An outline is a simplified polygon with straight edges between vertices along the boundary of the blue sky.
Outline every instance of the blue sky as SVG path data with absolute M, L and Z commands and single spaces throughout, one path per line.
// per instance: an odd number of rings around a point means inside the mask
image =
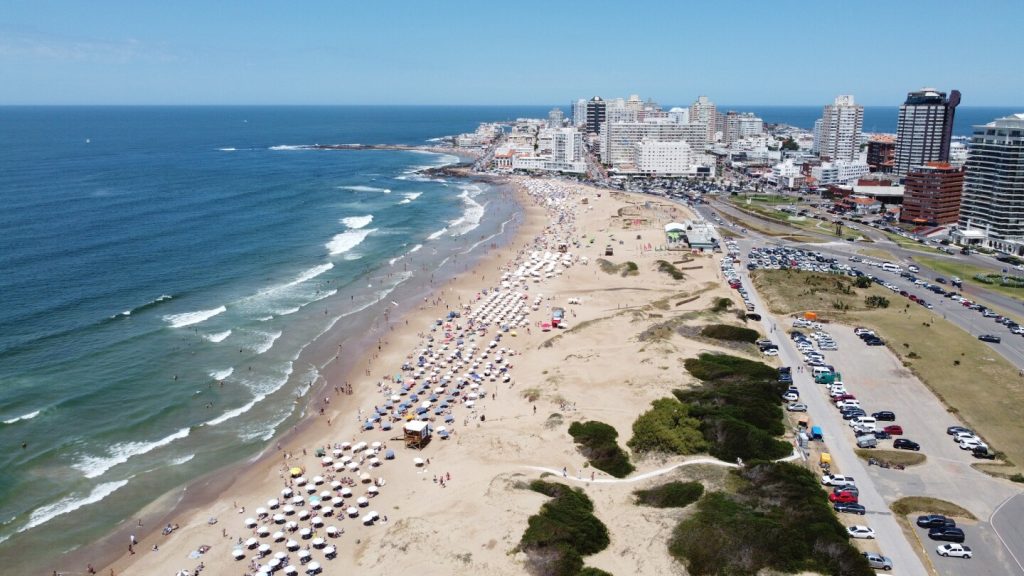
M 0 104 L 563 104 L 576 97 L 641 95 L 667 103 L 686 103 L 703 93 L 725 104 L 821 105 L 841 93 L 851 93 L 866 105 L 897 105 L 909 90 L 925 86 L 962 90 L 965 105 L 1014 105 L 1021 102 L 1024 86 L 1020 57 L 1024 52 L 1024 36 L 1019 29 L 1020 2 L 858 1 L 573 2 L 518 0 L 513 2 L 379 1 L 206 1 L 0 0 Z

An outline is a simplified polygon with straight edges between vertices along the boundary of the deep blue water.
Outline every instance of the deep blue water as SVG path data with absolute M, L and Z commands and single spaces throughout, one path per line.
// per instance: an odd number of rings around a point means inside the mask
M 298 363 L 301 351 L 333 325 L 355 335 L 364 332 L 373 307 L 398 296 L 503 228 L 516 209 L 499 191 L 483 185 L 419 177 L 416 168 L 453 162 L 455 157 L 404 151 L 318 151 L 293 148 L 314 143 L 423 143 L 435 137 L 473 130 L 480 121 L 545 115 L 548 107 L 0 107 L 0 439 L 0 558 L 18 546 L 39 546 L 44 532 L 53 549 L 68 549 L 96 537 L 171 487 L 208 470 L 251 456 L 301 415 L 302 396 L 319 376 L 318 367 Z

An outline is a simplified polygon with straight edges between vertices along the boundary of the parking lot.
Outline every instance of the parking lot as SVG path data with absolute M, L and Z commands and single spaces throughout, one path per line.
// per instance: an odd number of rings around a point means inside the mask
M 962 450 L 946 432 L 947 427 L 960 423 L 943 405 L 885 346 L 869 346 L 854 333 L 854 327 L 835 325 L 809 326 L 801 322 L 797 329 L 805 333 L 804 341 L 794 341 L 784 332 L 790 322 L 764 315 L 764 324 L 776 343 L 782 363 L 805 367 L 793 377 L 801 396 L 797 402 L 806 404 L 811 423 L 824 427 L 826 443 L 843 472 L 857 477 L 861 503 L 867 507 L 867 516 L 840 514 L 846 525 L 864 524 L 877 530 L 877 548 L 884 554 L 890 554 L 912 573 L 916 571 L 906 557 L 908 544 L 919 551 L 942 574 L 1024 574 L 988 521 L 999 505 L 1021 491 L 1012 483 L 994 479 L 970 467 L 976 460 L 968 450 Z M 926 462 L 900 470 L 868 466 L 853 454 L 856 439 L 848 421 L 842 419 L 824 385 L 809 385 L 811 364 L 834 365 L 847 389 L 868 414 L 883 410 L 895 412 L 894 422 L 878 422 L 877 429 L 894 424 L 903 427 L 900 436 L 918 443 Z M 942 558 L 935 551 L 940 542 L 930 540 L 926 533 L 910 543 L 888 523 L 894 520 L 888 505 L 905 496 L 928 496 L 952 502 L 971 511 L 980 521 L 963 524 L 966 536 L 965 544 L 975 549 L 973 559 Z M 769 256 L 755 260 L 754 268 L 784 265 L 810 271 L 847 272 L 839 261 L 808 251 L 779 251 L 774 264 Z M 763 312 L 745 269 L 737 266 L 734 274 L 724 274 L 741 285 L 744 300 Z M 878 449 L 891 450 L 894 438 L 878 440 Z M 878 502 L 871 496 L 877 489 Z M 908 573 L 897 566 L 896 573 Z

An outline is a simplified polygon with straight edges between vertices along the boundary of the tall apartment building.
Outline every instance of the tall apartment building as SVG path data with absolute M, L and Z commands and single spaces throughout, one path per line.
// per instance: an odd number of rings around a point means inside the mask
M 860 139 L 863 122 L 863 106 L 856 105 L 852 95 L 841 95 L 836 98 L 833 104 L 824 106 L 820 134 L 820 144 L 818 148 L 818 153 L 823 160 L 837 160 L 852 161 L 856 160 L 859 154 Z
M 958 221 L 961 197 L 964 181 L 964 170 L 953 166 L 945 162 L 929 162 L 923 165 L 912 167 L 906 174 L 904 195 L 900 217 L 901 221 L 919 224 L 938 225 L 953 224 Z
M 811 150 L 813 154 L 819 155 L 820 151 L 822 132 L 822 119 L 818 118 L 820 119 L 815 120 L 813 128 L 813 138 Z
M 583 136 L 576 128 L 561 128 L 553 132 L 552 147 L 552 160 L 556 162 L 563 163 L 580 162 L 583 158 Z
M 598 96 L 596 96 L 586 103 L 586 131 L 590 134 L 599 134 L 601 125 L 605 122 L 606 114 L 606 102 Z
M 689 174 L 691 170 L 692 158 L 690 146 L 685 141 L 662 142 L 644 139 L 635 144 L 634 148 L 635 166 L 637 171 L 646 175 L 659 176 L 668 176 Z
M 1017 113 L 974 128 L 966 164 L 966 170 L 958 224 L 961 241 L 984 242 L 991 248 L 1024 256 L 1024 113 Z
M 587 101 L 581 98 L 572 103 L 572 117 L 573 125 L 579 127 L 585 125 L 587 121 Z
M 930 88 L 926 88 L 919 91 L 909 93 L 905 102 L 900 106 L 896 142 L 894 173 L 904 176 L 910 169 L 933 161 L 948 162 L 955 110 L 960 102 L 961 96 L 959 91 L 953 89 L 947 99 L 946 93 Z
M 697 100 L 690 106 L 690 121 L 696 123 L 701 123 L 705 125 L 707 133 L 704 141 L 710 143 L 715 141 L 715 133 L 717 122 L 717 110 L 715 104 L 709 100 L 707 96 L 699 96 Z
M 562 128 L 564 121 L 564 112 L 559 108 L 554 108 L 548 112 L 548 128 Z
M 705 145 L 706 127 L 699 123 L 681 124 L 665 119 L 659 119 L 642 122 L 605 123 L 601 132 L 600 145 L 600 154 L 602 163 L 613 166 L 633 165 L 635 158 L 635 145 L 642 140 L 661 142 L 686 142 L 692 150 L 703 151 Z
M 867 162 L 872 173 L 891 173 L 893 170 L 895 154 L 896 141 L 892 136 L 886 135 L 877 135 L 869 140 L 867 146 Z
M 682 124 L 686 124 L 690 122 L 690 112 L 688 108 L 673 107 L 668 111 L 667 116 L 671 121 Z
M 730 144 L 747 137 L 759 135 L 763 132 L 763 120 L 752 113 L 739 113 L 732 111 L 728 111 L 724 116 L 718 115 L 722 122 L 723 143 Z

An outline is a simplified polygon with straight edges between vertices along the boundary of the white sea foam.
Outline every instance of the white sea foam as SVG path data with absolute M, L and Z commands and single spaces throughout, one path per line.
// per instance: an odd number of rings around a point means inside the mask
M 208 373 L 210 377 L 214 379 L 219 381 L 227 378 L 232 375 L 234 371 L 234 367 L 228 367 L 230 368 L 219 370 L 215 370 Z
M 221 342 L 227 338 L 233 333 L 231 329 L 225 331 L 216 333 L 208 334 L 203 335 L 203 338 L 208 341 L 215 343 Z
M 357 192 L 374 192 L 379 193 L 390 194 L 391 190 L 386 188 L 382 188 L 363 185 L 354 185 L 350 186 L 342 186 L 338 188 L 342 189 Z
M 358 230 L 351 230 L 335 235 L 330 242 L 325 245 L 331 255 L 335 255 L 342 254 L 349 251 L 363 242 L 367 236 L 376 231 L 376 229 L 360 229 Z
M 408 253 L 411 254 L 416 252 L 422 248 L 424 246 L 421 244 L 417 244 L 412 248 L 410 249 Z
M 20 533 L 45 523 L 58 516 L 72 512 L 83 507 L 100 501 L 127 484 L 130 481 L 126 479 L 97 485 L 85 498 L 77 498 L 73 496 L 69 496 L 54 503 L 43 506 L 31 512 L 28 523 L 19 529 Z
M 126 462 L 132 457 L 141 455 L 186 437 L 190 434 L 190 428 L 183 428 L 178 431 L 164 438 L 151 442 L 128 442 L 115 445 L 110 448 L 108 455 L 100 457 L 92 456 L 85 456 L 72 466 L 83 472 L 86 478 L 94 478 L 100 476 L 113 467 Z
M 285 385 L 293 370 L 293 363 L 289 362 L 284 365 L 284 370 L 275 377 L 262 379 L 258 381 L 245 381 L 244 384 L 254 391 L 255 395 L 249 402 L 235 409 L 230 410 L 202 425 L 209 426 L 215 426 L 237 417 L 249 411 L 257 404 L 264 400 L 269 395 L 275 392 Z
M 283 316 L 292 314 L 300 310 L 301 307 L 297 306 L 278 310 L 275 311 L 275 314 L 279 316 Z
M 237 150 L 237 148 L 231 147 L 226 147 L 224 148 L 218 148 L 219 151 L 232 152 Z
M 271 146 L 269 149 L 273 151 L 286 151 L 305 150 L 310 148 L 306 145 L 278 145 L 276 146 Z
M 427 240 L 435 240 L 439 238 L 443 235 L 448 231 L 447 227 L 430 234 L 427 238 Z
M 310 302 L 310 303 L 325 299 L 336 294 L 338 290 L 336 289 L 333 289 L 318 293 Z
M 230 410 L 219 416 L 205 423 L 206 426 L 215 426 L 247 412 L 259 402 L 263 400 L 266 396 L 261 394 L 256 396 L 248 403 L 236 409 Z
M 273 319 L 274 318 L 273 314 L 268 316 L 264 316 L 259 318 L 256 319 L 261 322 L 265 322 Z
M 226 307 L 223 305 L 213 309 L 196 311 L 164 316 L 163 319 L 170 324 L 172 328 L 184 327 L 202 322 L 226 311 Z
M 5 424 L 12 424 L 16 423 L 20 421 L 25 421 L 34 418 L 40 414 L 40 410 L 37 410 L 11 419 L 2 421 Z
M 415 200 L 422 195 L 422 192 L 412 192 L 410 193 L 403 193 L 404 199 L 399 202 L 399 204 L 408 204 Z
M 170 461 L 170 465 L 174 466 L 184 464 L 192 460 L 195 456 L 194 452 L 193 454 L 189 454 L 182 457 L 177 458 Z
M 253 333 L 256 337 L 256 342 L 249 348 L 258 354 L 262 354 L 270 350 L 278 338 L 282 335 L 282 331 L 271 332 L 253 331 Z
M 450 222 L 449 225 L 453 230 L 453 234 L 459 236 L 464 235 L 475 229 L 479 226 L 485 212 L 485 207 L 479 203 L 474 199 L 481 191 L 478 187 L 473 186 L 462 189 L 463 191 L 459 196 L 463 201 L 465 208 L 461 217 Z
M 373 218 L 373 215 L 368 215 L 364 216 L 353 216 L 340 219 L 340 223 L 351 229 L 359 229 L 363 228 L 372 222 Z

